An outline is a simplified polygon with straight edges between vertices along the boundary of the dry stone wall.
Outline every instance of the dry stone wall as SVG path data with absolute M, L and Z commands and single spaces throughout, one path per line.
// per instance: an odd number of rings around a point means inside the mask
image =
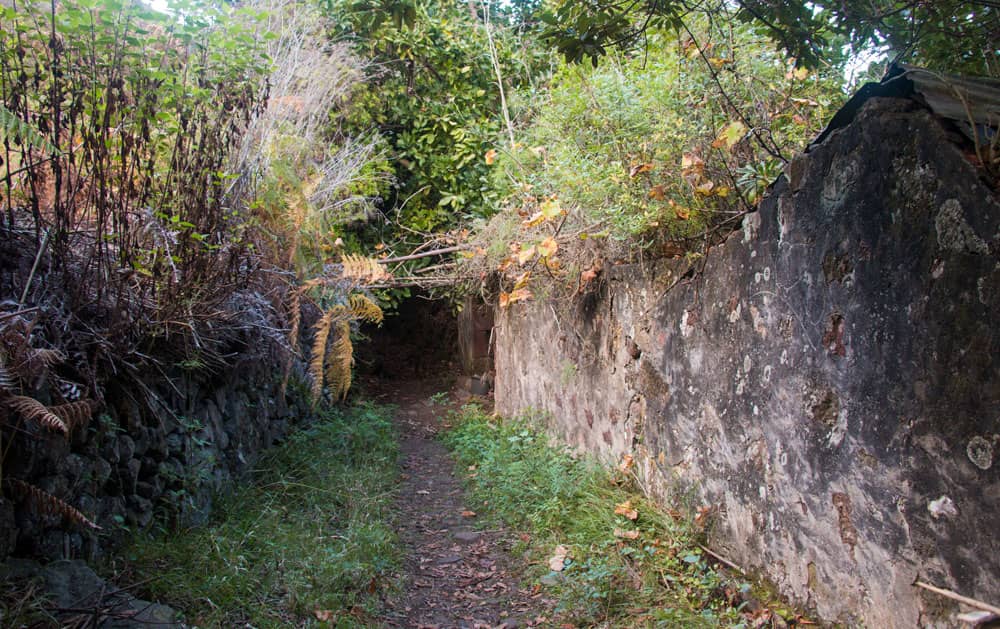
M 876 98 L 867 102 L 852 122 L 794 161 L 760 208 L 686 275 L 687 263 L 680 260 L 643 267 L 607 266 L 600 288 L 569 303 L 529 302 L 496 313 L 496 402 L 503 415 L 534 413 L 567 442 L 612 461 L 633 453 L 648 484 L 665 499 L 677 491 L 715 509 L 710 543 L 726 556 L 772 580 L 780 590 L 828 620 L 877 627 L 947 626 L 953 622 L 954 604 L 912 586 L 917 578 L 984 600 L 1000 601 L 1000 315 L 1000 204 L 941 122 L 911 100 Z
M 250 469 L 263 450 L 281 440 L 294 425 L 310 418 L 306 394 L 279 396 L 280 368 L 247 358 L 248 354 L 220 376 L 178 373 L 167 383 L 163 377 L 150 378 L 146 385 L 108 383 L 105 402 L 86 430 L 78 431 L 71 442 L 40 430 L 15 442 L 18 447 L 6 453 L 5 473 L 30 482 L 81 511 L 102 527 L 97 532 L 65 522 L 62 517 L 40 514 L 29 504 L 0 497 L 0 561 L 9 554 L 46 559 L 94 559 L 120 542 L 130 532 L 148 527 L 156 518 L 168 525 L 199 525 L 208 520 L 215 497 L 228 491 L 241 474 Z

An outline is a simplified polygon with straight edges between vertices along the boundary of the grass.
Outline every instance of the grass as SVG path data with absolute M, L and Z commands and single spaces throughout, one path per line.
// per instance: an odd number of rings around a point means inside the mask
M 445 438 L 466 475 L 476 510 L 522 532 L 523 550 L 530 565 L 528 576 L 545 584 L 559 601 L 560 617 L 577 626 L 620 627 L 744 627 L 750 623 L 737 602 L 749 592 L 751 585 L 718 572 L 707 559 L 698 543 L 702 533 L 696 519 L 666 512 L 642 496 L 626 472 L 604 468 L 591 459 L 577 457 L 564 448 L 555 447 L 527 422 L 487 417 L 478 407 L 466 406 Z M 550 563 L 561 544 L 568 552 L 561 571 L 551 571 Z
M 296 433 L 285 444 L 268 452 L 254 474 L 253 481 L 225 501 L 212 525 L 140 538 L 125 553 L 135 581 L 149 579 L 148 593 L 184 611 L 188 623 L 204 627 L 227 626 L 280 627 L 295 626 L 372 627 L 380 593 L 387 588 L 389 573 L 398 566 L 400 554 L 391 524 L 392 492 L 398 476 L 396 436 L 387 409 L 367 404 L 344 410 L 331 410 L 312 428 Z

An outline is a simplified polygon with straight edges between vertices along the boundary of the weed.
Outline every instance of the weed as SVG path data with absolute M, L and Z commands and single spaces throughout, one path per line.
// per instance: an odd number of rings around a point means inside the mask
M 399 556 L 395 535 L 388 523 L 397 468 L 397 441 L 385 407 L 362 405 L 346 410 L 330 410 L 316 426 L 293 435 L 286 444 L 268 453 L 254 474 L 254 481 L 223 502 L 213 523 L 204 528 L 140 537 L 126 552 L 136 580 L 155 577 L 149 584 L 150 594 L 183 610 L 189 622 L 201 626 L 248 626 L 263 627 L 319 625 L 341 627 L 367 626 L 377 604 L 377 593 L 387 587 L 386 575 L 397 565 Z
M 666 513 L 646 499 L 623 473 L 611 471 L 592 460 L 554 446 L 527 422 L 489 418 L 477 407 L 467 405 L 456 419 L 456 425 L 446 436 L 446 443 L 455 453 L 461 470 L 475 465 L 475 474 L 468 480 L 477 511 L 527 533 L 525 549 L 530 566 L 527 575 L 551 586 L 562 614 L 578 626 L 627 627 L 691 627 L 742 626 L 744 620 L 731 602 L 750 585 L 738 583 L 716 571 L 703 555 L 698 543 L 700 532 L 692 519 Z M 562 571 L 549 571 L 554 549 L 562 544 L 568 551 Z

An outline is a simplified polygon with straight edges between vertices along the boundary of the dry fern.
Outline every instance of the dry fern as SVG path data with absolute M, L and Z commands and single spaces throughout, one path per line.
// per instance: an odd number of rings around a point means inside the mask
M 64 501 L 46 492 L 35 486 L 21 480 L 13 478 L 8 478 L 4 481 L 10 489 L 12 494 L 24 500 L 37 512 L 41 514 L 64 518 L 76 524 L 100 531 L 101 527 L 88 518 L 81 512 Z
M 344 254 L 342 262 L 343 269 L 342 274 L 343 278 L 356 280 L 363 283 L 373 283 L 386 280 L 392 277 L 379 262 L 377 259 L 364 257 L 366 256 L 351 254 Z
M 86 400 L 77 401 L 48 408 L 51 413 L 61 419 L 67 427 L 69 431 L 85 428 L 91 419 L 92 415 L 92 407 L 90 401 Z
M 371 299 L 366 295 L 362 293 L 355 293 L 350 296 L 349 301 L 350 308 L 354 317 L 374 323 L 382 323 L 384 316 L 382 309 Z
M 313 406 L 316 406 L 321 398 L 324 379 L 324 364 L 328 337 L 336 311 L 332 308 L 323 315 L 316 325 L 310 365 L 310 372 L 313 378 L 312 389 Z
M 353 347 L 350 337 L 350 322 L 345 320 L 337 324 L 337 338 L 333 345 L 326 373 L 332 397 L 338 400 L 345 399 L 350 388 L 352 379 L 353 355 Z
M 10 407 L 25 418 L 36 422 L 53 431 L 62 433 L 64 436 L 68 436 L 69 430 L 67 423 L 48 408 L 33 398 L 25 396 L 12 396 L 8 403 Z

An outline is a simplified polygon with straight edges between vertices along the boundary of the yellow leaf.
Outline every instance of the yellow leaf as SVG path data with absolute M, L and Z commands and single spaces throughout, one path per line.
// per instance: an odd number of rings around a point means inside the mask
M 518 277 L 515 283 L 513 288 L 515 291 L 522 288 L 525 288 L 530 280 L 531 275 L 531 271 L 526 271 Z
M 540 207 L 541 212 L 546 219 L 551 219 L 561 215 L 564 211 L 558 199 L 559 198 L 552 198 L 542 203 Z
M 523 226 L 528 227 L 534 227 L 540 224 L 546 220 L 546 217 L 543 212 L 539 211 L 534 214 L 528 219 L 522 222 Z
M 485 155 L 485 161 L 486 165 L 492 165 L 495 161 L 497 153 L 496 149 L 489 149 Z
M 709 196 L 712 192 L 715 186 L 714 182 L 708 180 L 700 184 L 695 187 L 695 191 L 700 194 L 705 196 Z
M 723 186 L 721 186 L 715 189 L 715 194 L 720 197 L 724 198 L 728 196 L 730 192 L 730 188 Z
M 708 61 L 713 67 L 717 69 L 728 63 L 729 60 L 716 57 L 711 57 Z
M 558 249 L 558 244 L 553 237 L 548 237 L 540 243 L 537 247 L 539 255 L 544 258 L 547 258 L 553 255 Z
M 690 216 L 690 210 L 681 206 L 675 206 L 674 209 L 675 216 L 680 220 L 687 220 Z
M 730 150 L 745 136 L 748 130 L 746 126 L 740 121 L 732 121 L 721 130 L 712 145 L 713 148 L 719 148 L 723 146 Z
M 809 72 L 807 68 L 803 67 L 798 67 L 793 73 L 794 78 L 800 81 L 805 79 L 809 76 Z
M 535 245 L 521 251 L 517 255 L 517 260 L 520 265 L 524 265 L 533 258 L 536 252 Z
M 617 515 L 621 515 L 630 520 L 636 520 L 638 517 L 638 512 L 631 506 L 631 501 L 627 501 L 616 506 L 614 513 Z

